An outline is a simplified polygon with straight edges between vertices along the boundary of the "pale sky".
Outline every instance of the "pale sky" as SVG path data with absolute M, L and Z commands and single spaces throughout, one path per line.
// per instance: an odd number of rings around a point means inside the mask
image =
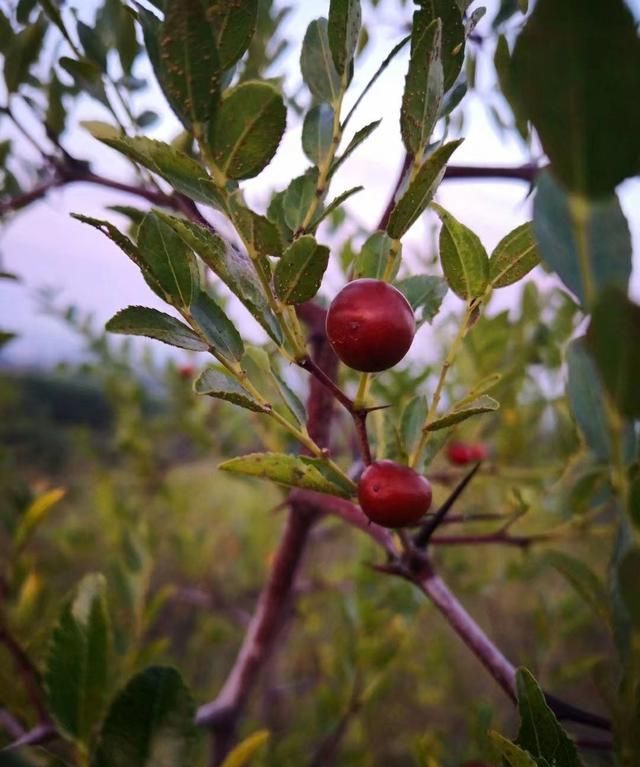
M 23 281 L 18 285 L 0 280 L 0 328 L 17 331 L 21 337 L 7 346 L 0 361 L 23 365 L 45 365 L 78 355 L 79 341 L 56 322 L 38 315 L 34 292 L 45 286 L 59 289 L 59 301 L 93 311 L 101 324 L 122 308 L 133 303 L 167 309 L 149 290 L 133 264 L 102 234 L 68 217 L 74 211 L 119 221 L 105 206 L 128 203 L 143 207 L 143 202 L 113 191 L 78 184 L 55 191 L 12 220 L 1 235 L 2 268 L 18 273 Z M 389 197 L 403 156 L 399 130 L 399 112 L 407 53 L 396 58 L 363 102 L 351 124 L 351 131 L 382 117 L 383 123 L 337 174 L 330 197 L 351 186 L 362 183 L 366 188 L 346 204 L 358 221 L 372 231 Z M 510 230 L 530 217 L 530 200 L 526 199 L 527 187 L 522 182 L 506 181 L 444 182 L 437 197 L 443 206 L 478 233 L 489 250 Z M 515 165 L 527 159 L 516 138 L 505 141 L 496 131 L 482 100 L 492 89 L 489 66 L 493 50 L 489 45 L 479 54 L 479 93 L 466 98 L 465 142 L 453 155 L 452 164 Z M 308 165 L 300 146 L 301 127 L 293 114 L 289 114 L 289 129 L 272 164 L 258 177 L 246 183 L 249 201 L 263 211 L 270 189 L 280 189 Z M 383 13 L 371 27 L 372 42 L 358 65 L 350 93 L 353 100 L 398 38 L 398 21 L 409 18 L 410 2 L 404 10 L 398 0 L 385 0 Z M 291 51 L 274 73 L 293 72 L 287 87 L 294 91 L 300 79 L 295 73 L 302 35 L 310 19 L 327 13 L 328 1 L 292 2 L 295 8 L 283 31 L 292 41 Z M 113 152 L 102 147 L 78 127 L 65 137 L 67 147 L 77 156 L 91 157 L 96 171 L 128 181 L 128 166 Z M 640 298 L 640 279 L 637 256 L 640 245 L 640 181 L 625 182 L 620 189 L 621 202 L 631 225 L 634 247 L 633 294 Z M 135 101 L 139 111 L 151 107 L 165 116 L 160 126 L 148 135 L 165 140 L 175 133 L 177 124 L 155 87 Z M 404 240 L 410 261 L 431 246 L 427 231 L 432 222 L 427 216 L 419 220 Z M 261 334 L 241 306 L 233 304 L 230 313 L 250 339 L 260 340 Z M 74 122 L 84 119 L 110 119 L 100 106 L 86 100 L 74 116 Z M 331 268 L 323 282 L 321 293 L 330 298 L 340 286 L 340 273 Z M 496 295 L 494 308 L 512 305 L 516 294 L 507 288 Z M 477 29 L 480 35 L 486 34 L 498 0 L 487 0 L 488 13 Z M 426 350 L 432 330 L 426 327 L 411 353 L 418 354 Z M 169 347 L 150 341 L 158 353 L 171 353 Z M 454 309 L 461 303 L 450 294 L 445 307 Z M 317 239 L 332 245 L 321 228 Z M 90 2 L 82 3 L 90 17 Z M 1 124 L 5 136 L 8 128 L 6 120 Z M 640 9 L 640 0 L 632 6 Z

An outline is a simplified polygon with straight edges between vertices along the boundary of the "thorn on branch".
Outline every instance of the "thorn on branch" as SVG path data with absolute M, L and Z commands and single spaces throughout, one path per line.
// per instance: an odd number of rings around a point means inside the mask
M 413 542 L 416 548 L 424 550 L 428 544 L 433 534 L 443 521 L 448 513 L 477 472 L 482 464 L 479 461 L 463 478 L 446 500 L 442 506 L 432 517 L 428 518 L 420 530 L 415 536 Z

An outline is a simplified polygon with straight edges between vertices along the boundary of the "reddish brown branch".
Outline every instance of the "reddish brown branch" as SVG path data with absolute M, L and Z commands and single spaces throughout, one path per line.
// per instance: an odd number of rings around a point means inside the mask
M 81 163 L 69 158 L 66 162 L 57 164 L 52 177 L 25 193 L 0 201 L 0 217 L 10 212 L 17 211 L 46 196 L 50 190 L 74 183 L 87 183 L 107 188 L 137 196 L 159 206 L 173 209 L 202 224 L 210 226 L 208 222 L 202 215 L 193 201 L 185 196 L 175 193 L 168 194 L 160 190 L 135 185 L 102 176 L 94 173 Z
M 455 632 L 492 676 L 512 701 L 516 700 L 515 687 L 516 668 L 502 653 L 470 615 L 440 577 L 436 574 L 427 558 L 421 558 L 419 567 L 398 572 L 411 581 L 425 594 L 441 613 Z
M 99 175 L 85 169 L 80 163 L 77 167 L 64 166 L 50 178 L 24 193 L 0 201 L 0 216 L 19 210 L 44 197 L 53 189 L 72 183 L 90 183 L 141 197 L 156 205 L 165 206 L 179 210 L 183 209 L 183 195 L 167 194 L 161 191 L 122 182 Z M 519 180 L 532 183 L 540 169 L 536 165 L 529 164 L 512 167 L 490 166 L 447 166 L 444 180 L 472 180 L 495 179 Z M 404 162 L 399 178 L 389 202 L 378 224 L 378 229 L 384 229 L 394 205 L 395 197 L 400 187 L 410 158 Z
M 447 166 L 444 176 L 444 180 L 474 180 L 497 179 L 525 181 L 530 184 L 534 181 L 540 169 L 537 165 L 531 164 L 522 164 L 524 165 L 507 167 L 503 166 L 485 166 L 451 165 Z M 412 156 L 407 153 L 404 158 L 397 180 L 384 211 L 381 216 L 377 226 L 378 231 L 386 228 L 391 214 L 395 205 L 397 195 L 404 182 L 406 174 L 411 164 Z
M 522 164 L 524 165 L 510 167 L 500 166 L 480 166 L 456 165 L 448 166 L 445 172 L 444 180 L 477 180 L 494 179 L 517 180 L 529 183 L 533 183 L 540 169 L 537 165 L 531 164 Z

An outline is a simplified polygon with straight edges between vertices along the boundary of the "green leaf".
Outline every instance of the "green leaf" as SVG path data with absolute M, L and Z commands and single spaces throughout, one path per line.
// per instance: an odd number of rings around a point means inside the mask
M 536 196 L 534 202 L 534 231 L 541 257 L 546 264 L 557 273 L 563 282 L 578 298 L 584 306 L 588 300 L 584 271 L 588 268 L 595 291 L 612 284 L 626 290 L 630 278 L 632 262 L 632 250 L 629 228 L 616 196 L 612 195 L 595 202 L 575 201 L 572 209 L 570 198 L 547 172 L 538 177 Z M 580 220 L 575 219 L 577 203 L 580 211 Z
M 587 332 L 587 344 L 605 386 L 621 414 L 632 419 L 640 418 L 640 356 L 638 352 L 638 342 L 640 338 L 640 307 L 629 300 L 625 292 L 615 287 L 609 287 L 602 291 L 593 309 L 591 323 Z
M 40 18 L 35 24 L 30 24 L 19 32 L 15 33 L 8 46 L 4 60 L 4 82 L 9 93 L 15 93 L 27 78 L 31 67 L 39 57 L 48 25 Z
M 191 694 L 176 669 L 156 666 L 148 668 L 132 677 L 112 703 L 102 729 L 99 745 L 91 767 L 182 767 L 193 763 L 196 732 L 193 722 L 195 709 Z
M 496 400 L 486 394 L 463 406 L 453 410 L 441 417 L 433 421 L 426 426 L 426 431 L 436 431 L 446 428 L 464 421 L 473 416 L 498 410 L 500 406 Z
M 387 231 L 392 238 L 400 239 L 426 209 L 433 197 L 444 175 L 449 158 L 464 139 L 460 139 L 441 146 L 432 153 L 422 165 L 411 183 L 395 205 L 391 213 L 387 227 Z
M 568 554 L 557 551 L 550 551 L 545 554 L 545 561 L 554 567 L 572 586 L 580 596 L 604 622 L 608 622 L 610 615 L 607 590 L 595 573 L 582 561 Z
M 347 498 L 351 497 L 353 493 L 327 476 L 327 469 L 326 464 L 318 459 L 275 453 L 255 453 L 231 459 L 219 465 L 220 470 L 269 479 L 277 483 L 290 487 L 298 487 Z
M 271 311 L 267 300 L 257 280 L 254 267 L 248 257 L 210 230 L 196 223 L 165 214 L 159 214 L 162 218 L 197 254 L 202 260 L 227 286 L 239 299 L 274 341 L 278 344 L 282 343 L 282 332 L 277 320 Z
M 328 247 L 318 244 L 312 235 L 304 235 L 293 242 L 287 249 L 277 264 L 274 275 L 274 287 L 277 296 L 286 304 L 296 304 L 309 300 L 315 296 L 320 287 L 321 281 L 328 264 L 330 251 Z
M 284 379 L 280 375 L 276 368 L 271 366 L 270 371 L 282 398 L 289 410 L 300 425 L 306 424 L 306 411 L 303 404 L 295 393 L 288 385 Z
M 329 44 L 334 65 L 338 74 L 343 75 L 351 66 L 358 42 L 361 23 L 361 13 L 360 0 L 331 0 L 327 27 Z
M 440 307 L 448 288 L 446 282 L 438 276 L 424 275 L 414 275 L 397 282 L 395 286 L 400 290 L 410 303 L 416 315 L 416 323 L 418 327 L 425 322 L 431 323 L 439 311 Z
M 189 310 L 196 323 L 211 346 L 217 351 L 229 358 L 240 360 L 244 353 L 244 347 L 242 339 L 236 328 L 224 312 L 212 298 L 205 291 L 200 291 L 192 302 Z
M 258 214 L 244 206 L 240 198 L 232 194 L 229 198 L 229 209 L 234 225 L 243 239 L 259 257 L 281 257 L 283 249 L 283 244 L 277 226 L 264 216 Z
M 316 168 L 311 168 L 302 175 L 296 178 L 291 182 L 284 195 L 282 204 L 285 223 L 292 232 L 296 232 L 300 228 L 315 197 L 318 172 Z
M 198 162 L 169 144 L 142 137 L 115 137 L 96 134 L 94 125 L 90 125 L 89 130 L 99 140 L 161 176 L 173 186 L 175 190 L 193 199 L 219 208 L 224 207 L 224 200 L 219 190 L 206 171 Z
M 489 260 L 485 249 L 477 235 L 458 221 L 440 205 L 433 202 L 432 206 L 442 221 L 442 228 L 440 234 L 440 256 L 444 274 L 451 289 L 461 298 L 465 300 L 482 296 L 488 285 L 489 271 Z
M 212 122 L 208 139 L 215 162 L 227 177 L 233 179 L 244 179 L 256 176 L 269 164 L 278 147 L 286 126 L 286 109 L 281 95 L 275 87 L 266 82 L 251 81 L 245 82 L 226 92 Z
M 10 43 L 13 39 L 15 34 L 10 21 L 6 14 L 0 9 L 0 52 L 5 54 L 8 48 Z
M 195 123 L 204 123 L 213 115 L 217 102 L 222 71 L 218 56 L 218 51 L 213 31 L 206 18 L 204 5 L 198 0 L 169 0 L 165 12 L 165 18 L 160 31 L 159 49 L 162 66 L 161 79 L 168 94 L 171 105 L 177 109 L 178 116 L 188 128 Z
M 579 757 L 575 744 L 561 726 L 546 702 L 544 694 L 529 671 L 524 668 L 519 668 L 516 677 L 518 706 L 521 722 L 517 740 L 518 745 L 529 752 L 536 759 L 541 758 L 547 760 L 550 765 L 562 765 L 562 767 L 584 767 Z
M 590 449 L 597 460 L 606 462 L 611 458 L 610 435 L 604 403 L 605 393 L 600 382 L 597 369 L 587 347 L 586 338 L 582 337 L 571 342 L 567 348 L 566 358 L 568 370 L 568 379 L 567 392 L 572 413 Z M 623 455 L 626 461 L 630 461 L 635 452 L 635 435 L 633 427 L 630 423 L 623 430 Z
M 55 25 L 69 43 L 70 39 L 62 18 L 58 4 L 53 0 L 39 0 L 38 4 L 42 9 L 51 22 Z
M 217 47 L 219 66 L 222 71 L 226 71 L 236 63 L 248 49 L 254 34 L 256 26 L 258 7 L 258 0 L 236 0 L 232 3 L 227 0 L 208 0 L 205 4 L 205 11 L 207 19 L 213 31 Z
M 334 162 L 331 167 L 329 177 L 331 177 L 348 158 L 373 132 L 380 124 L 382 120 L 376 120 L 366 125 L 355 133 L 351 140 L 343 152 Z
M 431 21 L 427 12 L 423 9 L 415 12 L 411 41 L 411 55 L 403 95 L 400 120 L 402 137 L 406 150 L 413 155 L 421 153 L 428 143 L 440 110 L 443 94 L 443 73 L 441 55 L 442 33 L 442 21 L 438 18 Z
M 539 0 L 518 39 L 513 54 L 511 67 L 514 84 L 523 112 L 534 124 L 555 175 L 568 190 L 597 198 L 610 194 L 623 179 L 637 174 L 640 155 L 640 101 L 629 98 L 629 94 L 640 92 L 640 43 L 633 15 L 623 0 L 566 0 L 562 3 L 552 0 Z
M 79 214 L 72 213 L 71 216 L 80 222 L 85 223 L 97 229 L 114 242 L 138 267 L 141 271 L 144 278 L 147 283 L 158 296 L 165 299 L 166 297 L 164 290 L 151 273 L 148 265 L 137 246 L 131 240 L 108 221 L 97 219 Z
M 155 14 L 142 6 L 134 0 L 134 4 L 136 8 L 138 19 L 142 28 L 143 36 L 148 59 L 151 64 L 157 81 L 167 101 L 175 114 L 179 117 L 181 112 L 180 102 L 173 98 L 165 80 L 165 65 L 161 55 L 160 42 L 163 30 L 163 24 Z
M 495 731 L 490 731 L 488 734 L 492 743 L 506 761 L 510 767 L 538 767 L 537 762 L 533 759 L 529 753 L 505 738 Z
M 291 240 L 293 236 L 293 232 L 286 222 L 284 208 L 284 202 L 286 194 L 288 190 L 284 190 L 279 192 L 273 193 L 267 211 L 267 218 L 274 224 L 277 229 L 282 241 L 287 242 Z
M 519 226 L 503 238 L 498 244 L 491 255 L 489 263 L 489 277 L 492 287 L 499 288 L 513 284 L 522 278 L 538 264 L 540 260 L 533 232 L 532 222 L 528 222 Z
M 177 306 L 188 308 L 198 288 L 198 272 L 192 251 L 158 213 L 151 211 L 142 221 L 138 234 L 138 250 L 149 271 L 164 291 L 168 301 Z
M 372 234 L 364 243 L 354 262 L 353 279 L 365 278 L 381 279 L 385 271 L 390 256 L 391 250 L 392 240 L 385 232 L 377 231 Z M 400 258 L 397 257 L 392 278 L 397 274 L 400 263 Z
M 304 120 L 302 132 L 302 146 L 306 155 L 314 165 L 319 166 L 325 161 L 332 147 L 334 111 L 329 104 L 321 103 L 312 107 L 306 115 Z
M 115 333 L 143 336 L 161 341 L 170 345 L 194 351 L 205 351 L 209 348 L 189 327 L 174 317 L 155 309 L 138 306 L 131 306 L 122 310 L 109 320 L 106 325 L 106 330 Z
M 105 594 L 106 584 L 102 575 L 95 574 L 86 576 L 80 583 L 74 599 L 65 605 L 53 633 L 48 647 L 44 680 L 50 711 L 59 729 L 72 739 L 86 745 L 90 739 L 94 728 L 100 721 L 108 699 L 111 670 L 109 666 L 110 642 L 110 633 Z
M 337 103 L 341 89 L 340 76 L 335 68 L 329 44 L 327 19 L 319 18 L 310 23 L 305 34 L 302 46 L 300 64 L 303 78 L 310 91 L 319 101 L 328 103 L 333 105 Z
M 266 730 L 259 730 L 238 744 L 228 755 L 222 764 L 222 767 L 244 767 L 256 754 L 265 744 L 269 738 L 270 733 Z
M 462 14 L 456 0 L 421 0 L 420 4 L 422 16 L 420 23 L 425 26 L 437 18 L 441 18 L 442 26 L 442 61 L 444 76 L 444 91 L 449 90 L 453 85 L 461 70 L 464 59 L 465 30 L 462 18 Z
M 95 26 L 107 49 L 114 48 L 118 54 L 123 73 L 130 77 L 133 64 L 140 50 L 137 39 L 134 16 L 126 5 L 117 0 L 105 0 L 104 4 L 96 15 Z
M 4 330 L 0 330 L 0 350 L 11 341 L 18 337 L 16 333 L 15 333 Z
M 348 199 L 355 194 L 363 190 L 364 186 L 358 186 L 347 189 L 336 197 L 322 210 L 317 215 L 308 226 L 308 231 L 315 231 L 321 222 L 329 216 Z
M 39 495 L 30 503 L 26 510 L 21 516 L 13 537 L 13 546 L 15 551 L 20 551 L 25 547 L 33 535 L 38 526 L 46 519 L 50 512 L 65 496 L 65 490 L 59 488 L 55 488 Z
M 417 444 L 418 440 L 421 436 L 422 428 L 426 420 L 428 409 L 428 405 L 426 397 L 422 396 L 417 396 L 410 400 L 402 412 L 400 432 L 407 455 L 411 455 Z
M 264 413 L 270 412 L 270 408 L 263 406 L 242 388 L 238 382 L 221 370 L 211 367 L 207 367 L 194 382 L 194 390 L 197 394 L 210 396 L 227 401 L 251 411 Z
M 102 74 L 98 66 L 93 62 L 85 58 L 78 60 L 67 57 L 61 57 L 58 62 L 59 66 L 71 76 L 77 89 L 86 92 L 106 106 L 109 104 L 102 80 Z
M 151 110 L 145 110 L 135 117 L 135 121 L 136 125 L 140 128 L 146 128 L 151 126 L 155 124 L 159 119 L 159 115 L 155 112 Z
M 44 121 L 47 132 L 57 139 L 64 132 L 67 114 L 63 101 L 64 88 L 54 70 L 52 74 L 47 90 L 47 110 Z
M 107 51 L 99 35 L 94 28 L 79 20 L 76 26 L 78 37 L 82 46 L 87 59 L 96 64 L 102 72 L 106 72 L 107 60 Z

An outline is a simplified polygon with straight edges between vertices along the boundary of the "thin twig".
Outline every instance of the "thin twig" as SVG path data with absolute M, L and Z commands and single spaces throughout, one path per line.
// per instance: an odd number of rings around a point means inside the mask
M 0 709 L 0 727 L 5 730 L 12 739 L 16 740 L 22 737 L 27 732 L 15 716 L 5 709 Z
M 96 184 L 142 197 L 156 204 L 176 207 L 178 195 L 169 195 L 160 191 L 125 183 L 89 172 L 83 173 L 72 173 L 63 177 L 55 176 L 30 190 L 0 202 L 0 215 L 19 210 L 48 194 L 51 190 L 67 184 L 84 182 Z M 500 178 L 526 181 L 532 183 L 540 169 L 534 165 L 524 165 L 513 167 L 485 166 L 448 166 L 443 180 L 465 180 Z M 383 229 L 392 210 L 395 192 L 378 225 L 378 229 Z M 397 188 L 403 179 L 400 175 Z
M 0 751 L 11 751 L 26 746 L 38 745 L 57 737 L 57 732 L 54 726 L 51 722 L 44 722 L 39 724 L 5 747 Z
M 308 355 L 296 361 L 299 366 L 308 372 L 331 393 L 336 400 L 342 404 L 352 417 L 354 424 L 362 458 L 366 466 L 372 462 L 371 450 L 366 427 L 367 414 L 372 410 L 366 408 L 357 408 L 354 401 L 346 395 L 332 379 L 328 377 L 320 367 Z

